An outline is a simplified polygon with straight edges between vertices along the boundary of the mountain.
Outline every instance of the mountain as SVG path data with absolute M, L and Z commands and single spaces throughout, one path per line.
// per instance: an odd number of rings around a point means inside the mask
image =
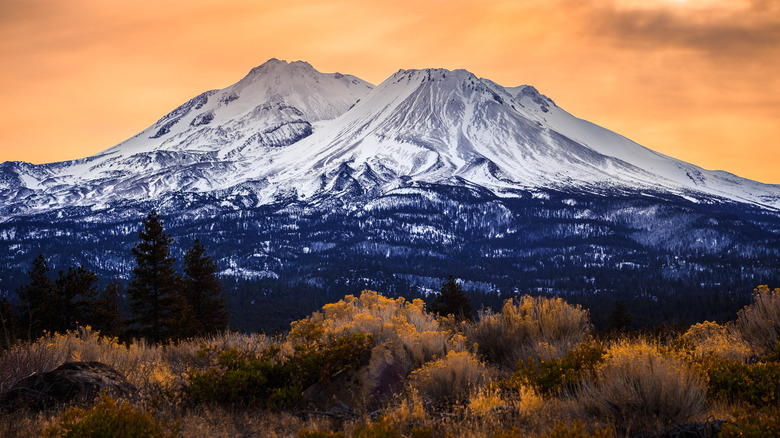
M 245 78 L 228 88 L 204 92 L 179 107 L 136 136 L 101 153 L 84 159 L 36 166 L 17 162 L 3 163 L 0 197 L 4 217 L 79 205 L 100 208 L 119 201 L 161 199 L 174 193 L 205 193 L 250 186 L 261 205 L 295 192 L 302 199 L 328 196 L 347 179 L 358 189 L 384 194 L 414 182 L 477 186 L 499 196 L 517 196 L 518 191 L 545 189 L 605 194 L 617 191 L 670 193 L 703 202 L 719 198 L 774 209 L 780 208 L 780 187 L 750 181 L 724 172 L 714 172 L 659 154 L 612 132 L 572 116 L 530 86 L 506 88 L 463 70 L 400 70 L 376 88 L 354 76 L 318 73 L 309 63 L 271 60 L 252 70 Z
M 1 290 L 19 282 L 26 263 L 41 251 L 52 256 L 55 266 L 85 263 L 108 275 L 126 277 L 132 264 L 129 254 L 141 219 L 151 208 L 162 212 L 169 232 L 184 243 L 197 237 L 214 251 L 223 276 L 303 283 L 323 289 L 374 282 L 388 288 L 437 289 L 440 280 L 453 273 L 475 290 L 563 290 L 573 293 L 623 290 L 658 283 L 671 293 L 695 286 L 746 287 L 777 278 L 774 267 L 780 253 L 780 186 L 763 184 L 720 171 L 709 171 L 656 152 L 566 112 L 531 86 L 505 87 L 462 70 L 400 70 L 376 87 L 351 75 L 320 73 L 307 63 L 269 60 L 232 86 L 199 94 L 137 135 L 96 155 L 78 160 L 38 165 L 20 162 L 0 163 L 0 245 L 6 247 Z
M 0 215 L 5 217 L 76 206 L 99 208 L 130 199 L 139 201 L 157 199 L 180 192 L 206 192 L 233 186 L 244 170 L 252 161 L 274 149 L 290 145 L 309 135 L 317 123 L 336 118 L 372 89 L 372 85 L 353 76 L 338 74 L 321 74 L 305 61 L 289 63 L 273 59 L 252 70 L 240 81 L 224 89 L 208 91 L 197 96 L 177 108 L 137 135 L 107 150 L 88 158 L 36 166 L 19 162 L 5 162 L 0 169 Z

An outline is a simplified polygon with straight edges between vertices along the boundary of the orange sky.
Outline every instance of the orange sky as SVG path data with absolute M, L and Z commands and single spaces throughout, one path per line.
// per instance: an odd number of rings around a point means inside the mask
M 226 87 L 269 58 L 307 61 L 320 71 L 350 73 L 376 84 L 400 68 L 463 68 L 506 86 L 532 84 L 570 113 L 616 131 L 648 147 L 709 169 L 722 169 L 763 182 L 780 183 L 780 32 L 780 0 L 646 0 L 376 1 L 122 0 L 1 0 L 0 9 L 0 160 L 22 160 L 38 163 L 77 158 L 93 154 L 134 135 L 183 102 L 205 90 Z

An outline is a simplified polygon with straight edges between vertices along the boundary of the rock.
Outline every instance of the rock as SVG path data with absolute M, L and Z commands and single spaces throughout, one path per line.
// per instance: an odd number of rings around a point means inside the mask
M 403 367 L 397 362 L 390 349 L 386 346 L 378 346 L 373 349 L 370 361 L 365 373 L 363 387 L 365 396 L 373 403 L 380 403 L 388 400 L 403 388 L 405 373 Z
M 71 403 L 88 402 L 92 400 L 104 391 L 114 396 L 129 396 L 135 393 L 136 389 L 120 372 L 105 364 L 98 362 L 66 362 L 51 371 L 34 374 L 18 381 L 7 390 L 0 394 L 0 411 L 12 411 L 23 409 L 38 411 L 55 408 Z
M 389 347 L 382 345 L 374 347 L 363 360 L 359 368 L 347 370 L 328 382 L 320 382 L 306 389 L 303 394 L 311 406 L 328 411 L 350 412 L 362 407 L 372 408 L 381 405 L 403 388 L 404 374 L 402 367 L 398 364 Z

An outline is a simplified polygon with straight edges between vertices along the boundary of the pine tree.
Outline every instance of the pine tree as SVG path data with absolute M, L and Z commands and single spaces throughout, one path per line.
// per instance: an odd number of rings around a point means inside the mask
M 60 271 L 59 276 L 55 283 L 56 299 L 61 311 L 55 320 L 50 321 L 50 330 L 62 332 L 76 328 L 78 324 L 83 325 L 92 325 L 97 317 L 92 313 L 93 303 L 98 298 L 98 289 L 96 285 L 98 278 L 93 272 L 87 270 L 82 265 L 77 268 L 69 267 L 67 273 Z
M 470 320 L 473 318 L 471 302 L 461 287 L 455 280 L 451 274 L 448 280 L 442 285 L 440 293 L 436 295 L 429 307 L 431 311 L 436 313 L 441 316 L 453 315 L 459 319 L 466 319 Z
M 205 253 L 205 249 L 197 239 L 193 247 L 184 255 L 184 262 L 185 286 L 184 290 L 185 304 L 182 316 L 181 337 L 195 336 L 215 332 L 226 329 L 228 324 L 228 313 L 222 293 L 222 286 L 216 275 L 217 265 Z
M 50 321 L 58 319 L 59 315 L 57 296 L 54 290 L 55 286 L 48 277 L 49 268 L 42 253 L 33 261 L 33 268 L 28 272 L 31 282 L 17 290 L 21 303 L 19 310 L 22 315 L 21 320 L 29 341 L 41 336 L 45 330 L 50 330 L 48 325 Z
M 18 328 L 19 322 L 17 316 L 14 312 L 12 306 L 6 298 L 2 298 L 0 301 L 0 327 L 2 327 L 2 346 L 0 346 L 0 353 L 11 348 L 11 347 L 17 339 L 18 335 Z
M 99 297 L 92 301 L 89 311 L 90 316 L 89 323 L 94 329 L 99 331 L 102 335 L 116 337 L 123 335 L 124 327 L 119 304 L 119 298 L 121 287 L 119 281 L 111 281 L 101 293 Z
M 626 307 L 622 300 L 616 300 L 613 308 L 607 317 L 608 325 L 608 329 L 612 331 L 617 331 L 629 329 L 633 319 L 633 317 Z
M 174 333 L 178 316 L 175 312 L 179 309 L 182 289 L 182 279 L 173 266 L 175 259 L 170 255 L 169 246 L 173 239 L 164 232 L 163 224 L 156 212 L 152 211 L 143 222 L 143 226 L 139 231 L 140 242 L 136 243 L 132 251 L 136 259 L 137 266 L 133 269 L 134 277 L 127 291 L 131 301 L 130 309 L 134 316 L 131 320 L 131 324 L 138 335 L 144 337 L 153 342 L 167 341 Z

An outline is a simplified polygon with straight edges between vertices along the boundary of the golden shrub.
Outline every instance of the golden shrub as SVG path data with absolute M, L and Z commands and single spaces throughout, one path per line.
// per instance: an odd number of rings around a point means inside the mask
M 408 384 L 421 394 L 436 403 L 449 402 L 455 402 L 467 395 L 469 391 L 486 381 L 488 377 L 488 369 L 473 354 L 466 351 L 456 352 L 451 350 L 446 357 L 427 363 L 410 374 Z
M 577 395 L 578 406 L 584 413 L 614 424 L 621 431 L 631 433 L 656 430 L 679 424 L 704 411 L 706 398 L 706 378 L 679 357 L 662 353 L 657 346 L 642 340 L 624 340 L 619 341 L 608 349 L 604 363 L 591 375 L 585 378 Z
M 545 359 L 553 357 L 561 357 L 580 343 L 592 329 L 588 312 L 578 305 L 572 306 L 560 298 L 532 297 L 528 295 L 519 298 L 507 300 L 499 314 L 488 311 L 480 311 L 478 322 L 465 325 L 465 333 L 469 342 L 477 344 L 478 352 L 488 360 L 508 369 L 516 369 L 519 360 L 528 358 Z
M 735 323 L 738 330 L 751 347 L 756 355 L 762 355 L 771 353 L 775 351 L 780 341 L 780 288 L 771 290 L 764 284 L 754 290 L 753 302 L 739 311 Z
M 325 340 L 333 340 L 345 335 L 359 333 L 372 334 L 377 344 L 386 344 L 392 349 L 395 357 L 408 372 L 433 359 L 444 357 L 448 351 L 455 350 L 460 351 L 465 349 L 465 340 L 462 336 L 440 330 L 437 320 L 426 312 L 422 300 L 408 301 L 401 297 L 396 299 L 386 298 L 373 291 L 363 291 L 359 297 L 348 295 L 338 302 L 326 305 L 319 311 L 304 319 L 292 323 L 287 344 L 293 344 L 319 337 Z
M 713 322 L 705 321 L 705 322 L 693 325 L 680 338 L 693 348 L 694 353 L 698 356 L 715 355 L 724 358 L 744 362 L 746 362 L 752 355 L 750 347 L 733 325 L 728 324 L 722 325 Z
M 184 382 L 190 369 L 194 366 L 207 366 L 198 357 L 198 352 L 204 344 L 219 348 L 235 346 L 246 351 L 260 351 L 271 342 L 264 335 L 245 335 L 228 333 L 187 340 L 175 345 L 165 345 L 151 344 L 139 339 L 129 343 L 120 343 L 117 338 L 100 336 L 98 332 L 87 326 L 63 333 L 47 334 L 32 342 L 19 344 L 5 352 L 0 359 L 0 390 L 5 389 L 20 379 L 33 374 L 52 370 L 67 361 L 97 361 L 107 364 L 126 376 L 129 382 L 139 389 L 141 396 L 157 395 L 165 391 L 178 389 Z

